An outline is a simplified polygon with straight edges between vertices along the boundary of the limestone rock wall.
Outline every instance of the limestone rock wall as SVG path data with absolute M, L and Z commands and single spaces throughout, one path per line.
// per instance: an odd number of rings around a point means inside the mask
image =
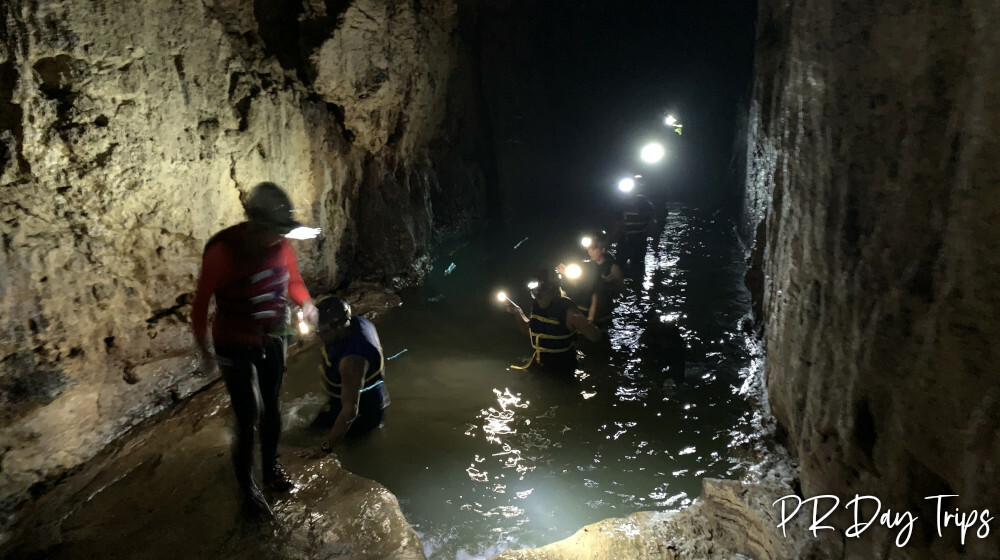
M 791 2 L 766 0 L 759 2 L 754 101 L 751 123 L 749 206 L 761 222 L 757 244 L 771 407 L 801 465 L 801 492 L 806 497 L 833 493 L 845 501 L 857 494 L 875 496 L 895 512 L 908 511 L 919 517 L 905 546 L 896 546 L 898 531 L 872 528 L 859 538 L 844 538 L 841 532 L 853 522 L 843 508 L 817 540 L 805 534 L 819 557 L 872 558 L 992 558 L 997 550 L 996 520 L 987 539 L 968 534 L 963 545 L 953 525 L 937 535 L 935 503 L 926 496 L 955 494 L 946 511 L 995 509 L 1000 497 L 996 482 L 1000 451 L 1000 384 L 996 318 L 1000 308 L 1000 181 L 998 128 L 1000 124 L 1000 5 L 990 0 L 949 3 Z
M 476 81 L 468 77 L 469 54 L 459 56 L 458 9 L 452 0 L 357 0 L 352 2 L 240 0 L 71 0 L 44 2 L 13 0 L 0 4 L 0 233 L 0 505 L 9 506 L 81 463 L 136 422 L 210 382 L 197 371 L 187 320 L 203 246 L 213 232 L 242 220 L 241 197 L 258 181 L 273 180 L 287 189 L 303 222 L 323 228 L 321 239 L 296 243 L 303 275 L 314 294 L 359 277 L 388 284 L 409 282 L 423 273 L 428 248 L 441 229 L 461 230 L 484 211 L 486 181 L 472 148 L 482 142 Z M 436 212 L 434 200 L 450 201 Z

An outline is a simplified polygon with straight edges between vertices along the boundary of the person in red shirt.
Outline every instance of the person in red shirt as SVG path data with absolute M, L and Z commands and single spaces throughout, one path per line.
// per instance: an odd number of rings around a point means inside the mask
M 246 221 L 218 232 L 206 244 L 192 315 L 192 326 L 206 372 L 211 372 L 218 365 L 227 388 L 238 425 L 233 457 L 236 474 L 247 508 L 253 512 L 274 516 L 253 475 L 254 434 L 258 416 L 258 404 L 254 389 L 261 395 L 260 434 L 264 485 L 274 491 L 288 491 L 293 483 L 278 461 L 277 445 L 281 429 L 280 392 L 285 369 L 286 335 L 289 331 L 288 298 L 301 307 L 306 322 L 315 325 L 317 313 L 299 271 L 295 254 L 284 234 L 301 225 L 292 218 L 292 206 L 287 194 L 274 183 L 264 182 L 252 189 L 245 203 Z M 212 330 L 213 354 L 207 339 L 208 304 L 213 295 L 217 304 Z

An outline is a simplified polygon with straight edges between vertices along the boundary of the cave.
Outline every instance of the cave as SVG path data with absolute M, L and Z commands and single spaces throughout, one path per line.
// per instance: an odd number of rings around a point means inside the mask
M 461 0 L 7 0 L 0 16 L 0 557 L 257 558 L 995 558 L 1000 405 L 992 315 L 1000 309 L 999 202 L 996 129 L 1000 124 L 1000 6 L 993 2 L 733 2 Z M 268 496 L 276 519 L 260 525 L 241 519 L 230 457 L 234 428 L 226 382 L 201 359 L 191 331 L 204 255 L 218 231 L 245 221 L 251 192 L 263 181 L 286 191 L 295 221 L 320 231 L 317 238 L 287 240 L 312 299 L 342 298 L 377 327 L 391 401 L 383 428 L 318 456 L 319 440 L 305 429 L 325 398 L 317 389 L 323 342 L 306 328 L 290 336 L 282 398 L 281 459 L 292 476 L 292 492 Z M 537 301 L 538 280 L 558 267 L 569 293 L 570 263 L 590 263 L 578 240 L 608 232 L 626 273 L 596 342 L 587 342 L 585 305 L 570 379 L 553 380 L 519 368 L 540 358 L 506 316 Z M 646 197 L 651 210 L 638 253 L 626 257 L 629 221 L 631 189 Z

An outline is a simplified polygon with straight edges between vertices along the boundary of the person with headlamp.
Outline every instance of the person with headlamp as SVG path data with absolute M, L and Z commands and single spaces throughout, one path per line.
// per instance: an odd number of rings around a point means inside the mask
M 385 410 L 390 402 L 385 383 L 384 355 L 376 328 L 367 318 L 353 315 L 349 303 L 336 298 L 327 298 L 318 302 L 319 322 L 317 333 L 322 341 L 322 386 L 330 398 L 311 425 L 315 429 L 329 430 L 321 449 L 328 454 L 342 438 L 360 436 L 381 426 L 385 416 Z
M 653 204 L 646 196 L 634 192 L 633 188 L 621 189 L 625 197 L 615 214 L 612 229 L 612 239 L 618 243 L 618 255 L 623 265 L 627 266 L 634 275 L 640 273 L 644 268 L 644 259 L 647 247 L 647 241 L 649 237 L 655 236 L 658 230 L 656 214 Z
M 592 299 L 599 273 L 597 265 L 585 260 L 578 263 L 572 263 L 568 265 L 561 263 L 555 269 L 563 278 L 562 286 L 566 296 L 576 303 L 578 311 L 589 319 Z
M 238 424 L 233 456 L 236 475 L 248 513 L 274 516 L 254 478 L 252 466 L 260 394 L 260 440 L 264 483 L 270 490 L 284 492 L 292 488 L 292 480 L 278 461 L 277 447 L 281 429 L 280 392 L 286 365 L 286 335 L 290 332 L 287 302 L 289 298 L 301 307 L 304 322 L 314 324 L 317 312 L 300 274 L 295 253 L 285 236 L 302 225 L 292 218 L 292 204 L 286 193 L 274 183 L 264 181 L 251 190 L 244 205 L 247 220 L 216 233 L 206 245 L 191 315 L 192 329 L 203 359 L 203 370 L 209 374 L 219 365 Z M 212 332 L 213 354 L 207 339 L 208 304 L 214 296 L 216 304 Z
M 554 270 L 547 269 L 540 272 L 528 285 L 533 301 L 529 316 L 525 316 L 521 308 L 509 299 L 505 300 L 507 312 L 514 316 L 518 327 L 521 332 L 528 335 L 534 352 L 529 363 L 522 366 L 511 366 L 516 369 L 526 369 L 532 366 L 538 366 L 547 371 L 566 376 L 572 376 L 576 369 L 576 352 L 574 340 L 578 333 L 595 342 L 601 338 L 601 334 L 597 327 L 581 314 L 574 302 L 565 296 L 561 288 L 561 275 Z
M 608 237 L 603 233 L 593 238 L 590 244 L 586 247 L 591 264 L 596 266 L 596 278 L 592 287 L 592 293 L 587 318 L 596 324 L 605 325 L 610 322 L 615 297 L 626 289 L 623 272 L 614 255 L 609 252 L 610 244 Z
M 626 289 L 622 271 L 613 254 L 609 253 L 610 243 L 605 232 L 595 235 L 582 237 L 581 246 L 585 248 L 590 258 L 582 263 L 566 265 L 561 262 L 555 269 L 567 279 L 567 295 L 576 302 L 579 310 L 592 322 L 604 331 L 609 325 L 614 303 L 614 297 Z

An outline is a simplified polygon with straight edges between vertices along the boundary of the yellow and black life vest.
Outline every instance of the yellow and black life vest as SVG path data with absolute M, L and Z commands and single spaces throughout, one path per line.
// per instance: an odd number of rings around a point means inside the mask
M 322 373 L 321 377 L 323 389 L 328 395 L 339 398 L 341 396 L 342 380 L 339 365 L 340 360 L 349 355 L 359 355 L 366 359 L 368 366 L 362 385 L 361 392 L 365 392 L 384 383 L 384 366 L 385 360 L 381 345 L 374 327 L 365 317 L 351 317 L 350 334 L 344 339 L 321 347 L 321 352 L 324 362 L 321 367 Z
M 534 352 L 530 361 L 523 366 L 511 366 L 516 369 L 525 369 L 533 363 L 539 363 L 543 365 L 553 361 L 554 355 L 565 355 L 567 361 L 571 360 L 575 363 L 575 331 L 571 331 L 565 324 L 566 311 L 575 306 L 574 302 L 566 297 L 560 297 L 545 309 L 541 309 L 537 303 L 533 303 L 528 325 L 530 341 Z

